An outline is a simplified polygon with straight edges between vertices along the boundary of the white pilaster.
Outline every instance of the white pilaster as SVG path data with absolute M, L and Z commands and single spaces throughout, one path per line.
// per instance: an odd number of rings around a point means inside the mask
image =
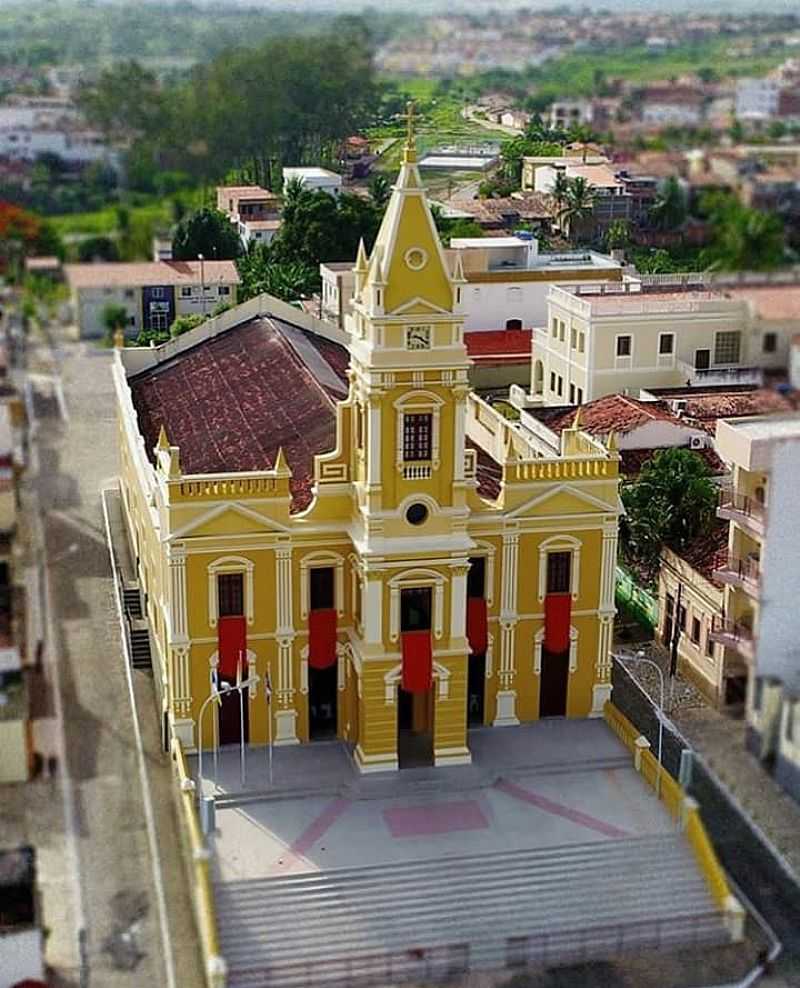
M 464 567 L 454 567 L 451 571 L 450 589 L 451 597 L 450 601 L 451 615 L 450 638 L 460 638 L 466 636 L 466 600 L 467 576 L 468 568 Z

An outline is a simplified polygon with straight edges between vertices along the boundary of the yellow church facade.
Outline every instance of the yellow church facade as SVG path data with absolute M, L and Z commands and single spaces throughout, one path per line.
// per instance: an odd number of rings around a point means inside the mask
M 563 431 L 560 456 L 542 458 L 518 429 L 469 389 L 469 362 L 463 342 L 463 272 L 448 267 L 422 187 L 412 135 L 382 225 L 370 256 L 361 246 L 355 268 L 355 300 L 345 339 L 273 315 L 267 302 L 249 303 L 155 351 L 118 350 L 115 355 L 122 502 L 151 634 L 154 670 L 167 725 L 189 750 L 245 738 L 250 745 L 306 743 L 333 737 L 347 743 L 361 772 L 470 762 L 469 730 L 561 716 L 599 716 L 609 695 L 619 501 L 617 453 L 575 428 Z M 256 687 L 208 705 L 212 690 L 252 675 Z

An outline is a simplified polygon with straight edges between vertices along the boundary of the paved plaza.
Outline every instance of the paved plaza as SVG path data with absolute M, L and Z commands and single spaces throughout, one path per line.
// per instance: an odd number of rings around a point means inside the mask
M 674 832 L 672 819 L 634 769 L 628 752 L 602 721 L 549 721 L 515 728 L 487 728 L 471 733 L 474 762 L 471 766 L 412 770 L 375 776 L 358 776 L 343 745 L 332 742 L 274 750 L 273 755 L 274 794 L 235 805 L 240 785 L 239 751 L 221 751 L 219 765 L 220 808 L 217 813 L 216 857 L 219 881 L 274 876 L 372 864 L 401 862 L 557 846 Z M 267 762 L 265 749 L 249 751 L 247 782 L 254 788 L 266 784 Z M 213 775 L 213 758 L 205 759 L 204 772 Z

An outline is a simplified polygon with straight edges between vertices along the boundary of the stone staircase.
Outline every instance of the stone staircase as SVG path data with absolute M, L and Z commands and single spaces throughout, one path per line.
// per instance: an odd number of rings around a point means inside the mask
M 138 585 L 128 583 L 122 586 L 122 603 L 127 622 L 132 668 L 141 669 L 152 669 L 152 659 L 149 626 L 143 612 L 141 594 Z
M 717 911 L 684 835 L 676 833 L 464 858 L 454 858 L 217 883 L 216 898 L 222 952 L 228 964 L 230 988 L 296 988 L 313 985 L 389 985 L 404 981 L 435 983 L 468 970 L 493 970 L 530 965 L 551 966 L 588 959 L 607 958 L 640 949 L 729 942 L 722 914 Z

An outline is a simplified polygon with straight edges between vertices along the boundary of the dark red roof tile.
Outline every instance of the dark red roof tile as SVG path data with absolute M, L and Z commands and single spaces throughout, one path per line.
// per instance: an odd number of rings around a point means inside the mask
M 163 424 L 170 442 L 180 448 L 181 466 L 185 474 L 270 470 L 281 446 L 292 470 L 292 511 L 303 510 L 312 500 L 313 457 L 335 446 L 335 417 L 332 397 L 284 336 L 278 319 L 256 319 L 203 342 L 159 366 L 134 377 L 130 382 L 140 427 L 150 457 Z M 348 360 L 347 349 L 306 332 L 306 336 L 339 378 Z

